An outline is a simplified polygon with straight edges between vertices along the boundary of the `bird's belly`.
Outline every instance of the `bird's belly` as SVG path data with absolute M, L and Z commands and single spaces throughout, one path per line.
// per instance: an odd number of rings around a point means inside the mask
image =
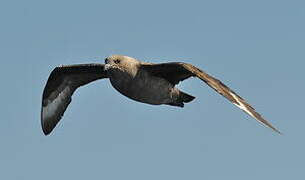
M 158 78 L 140 79 L 135 78 L 135 79 L 123 81 L 119 82 L 115 80 L 110 80 L 114 88 L 120 92 L 122 94 L 134 100 L 145 103 L 156 105 L 165 104 L 171 102 L 172 97 L 171 92 L 173 88 L 173 87 L 170 83 L 163 79 Z

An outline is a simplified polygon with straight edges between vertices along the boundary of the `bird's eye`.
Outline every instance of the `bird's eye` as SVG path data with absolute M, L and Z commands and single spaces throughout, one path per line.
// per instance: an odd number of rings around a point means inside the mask
M 120 62 L 120 60 L 116 59 L 118 60 L 114 60 L 114 63 L 119 64 Z

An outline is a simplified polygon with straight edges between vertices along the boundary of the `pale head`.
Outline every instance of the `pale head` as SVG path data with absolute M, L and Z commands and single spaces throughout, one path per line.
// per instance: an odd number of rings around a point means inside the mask
M 112 55 L 108 57 L 105 60 L 105 64 L 114 65 L 114 64 L 119 65 L 125 66 L 123 65 L 125 64 L 138 64 L 139 62 L 139 61 L 131 57 L 120 55 Z
M 105 70 L 115 70 L 124 71 L 134 75 L 137 71 L 138 67 L 139 66 L 141 62 L 131 57 L 120 55 L 111 55 L 105 59 Z

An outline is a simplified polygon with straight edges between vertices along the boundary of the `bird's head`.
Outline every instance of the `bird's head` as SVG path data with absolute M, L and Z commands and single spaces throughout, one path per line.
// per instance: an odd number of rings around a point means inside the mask
M 111 55 L 105 59 L 105 69 L 106 71 L 110 70 L 114 70 L 125 71 L 132 73 L 136 73 L 133 71 L 135 71 L 140 63 L 141 62 L 131 57 L 120 55 Z

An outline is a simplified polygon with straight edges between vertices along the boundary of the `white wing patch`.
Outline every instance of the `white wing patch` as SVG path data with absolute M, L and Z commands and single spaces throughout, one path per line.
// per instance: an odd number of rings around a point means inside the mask
M 230 92 L 230 93 L 239 104 L 233 103 L 235 105 L 247 113 L 252 117 L 256 119 L 256 118 L 253 113 L 248 110 L 248 109 L 244 104 L 244 103 L 239 100 L 239 99 L 234 93 Z
M 240 101 L 240 100 L 234 93 L 230 92 L 230 93 L 239 104 L 239 105 L 235 103 L 232 103 L 247 113 L 252 117 L 262 124 L 266 127 L 272 128 L 274 130 L 279 133 L 281 132 L 279 131 L 272 126 L 267 122 L 262 122 L 264 121 L 254 115 L 244 104 L 244 103 Z
M 48 99 L 47 106 L 43 107 L 42 113 L 43 119 L 44 120 L 53 119 L 53 118 L 58 112 L 62 107 L 64 102 L 67 101 L 67 97 L 68 99 L 71 95 L 71 90 L 69 86 L 66 86 L 63 90 L 63 91 L 59 93 L 59 94 L 52 102 L 49 100 Z

